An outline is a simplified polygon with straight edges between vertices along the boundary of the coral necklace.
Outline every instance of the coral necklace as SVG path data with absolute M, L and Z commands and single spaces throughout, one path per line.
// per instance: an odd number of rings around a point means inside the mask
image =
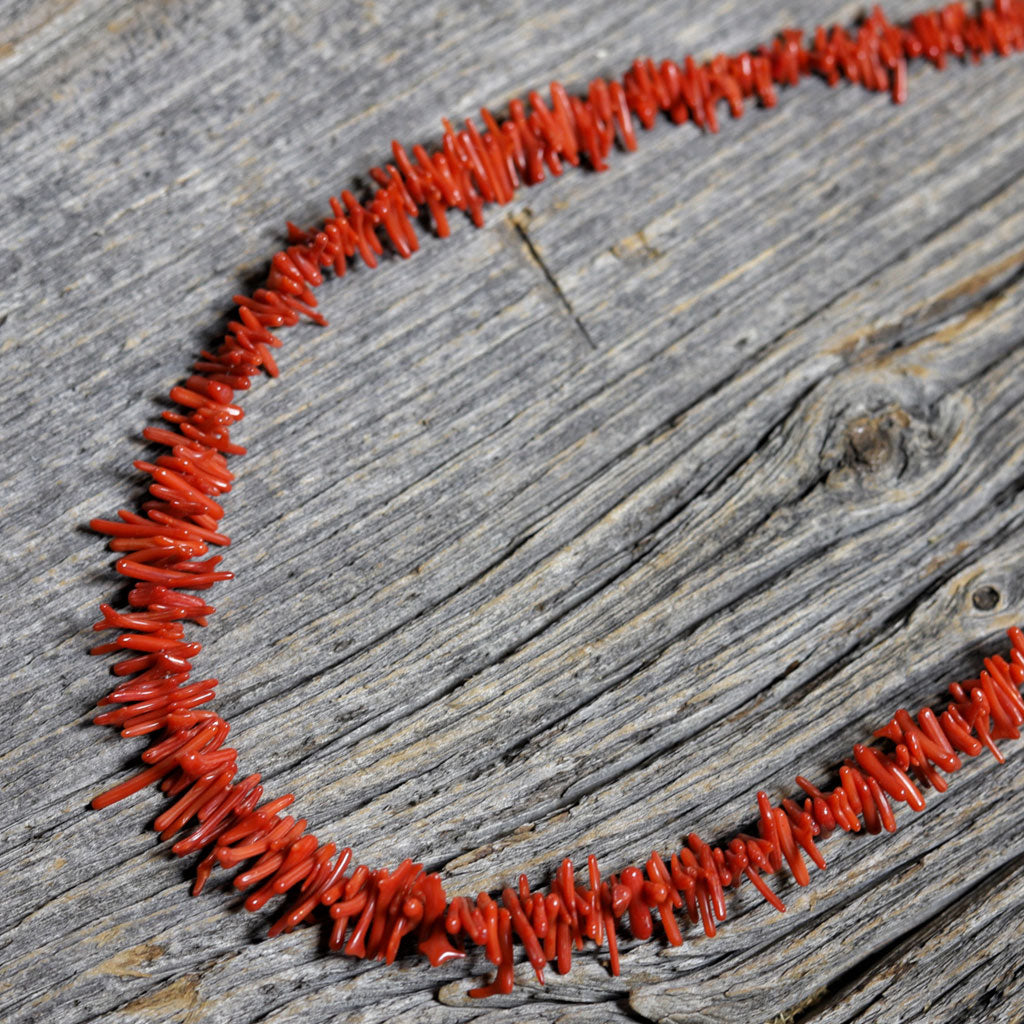
M 924 58 L 940 69 L 949 57 L 972 59 L 1024 49 L 1024 1 L 1001 0 L 972 17 L 957 3 L 894 26 L 877 8 L 853 33 L 817 28 L 809 45 L 792 29 L 759 50 L 705 62 L 636 61 L 621 81 L 593 80 L 584 99 L 552 82 L 549 106 L 538 93 L 511 102 L 504 120 L 482 110 L 482 131 L 470 121 L 458 132 L 447 121 L 439 150 L 393 145 L 394 163 L 370 171 L 377 188 L 365 203 L 348 191 L 330 200 L 332 214 L 319 229 L 304 231 L 289 223 L 289 245 L 274 256 L 266 283 L 250 296 L 234 296 L 238 314 L 216 352 L 203 352 L 188 380 L 169 393 L 179 411 L 163 412 L 166 425 L 145 427 L 144 436 L 164 453 L 134 466 L 152 479 L 139 513 L 121 510 L 118 520 L 92 520 L 92 529 L 110 536 L 118 573 L 133 581 L 125 611 L 104 604 L 95 629 L 121 631 L 91 652 L 124 654 L 112 667 L 119 684 L 100 704 L 119 706 L 96 716 L 96 723 L 119 727 L 123 736 L 152 735 L 142 771 L 92 800 L 99 809 L 156 783 L 172 803 L 153 823 L 162 840 L 186 832 L 171 847 L 177 856 L 203 851 L 193 892 L 200 893 L 214 868 L 241 868 L 232 881 L 250 912 L 281 896 L 288 899 L 269 934 L 284 933 L 317 916 L 330 924 L 330 949 L 392 962 L 403 946 L 417 948 L 434 966 L 466 955 L 468 944 L 477 944 L 496 969 L 495 979 L 471 995 L 511 992 L 517 942 L 540 980 L 549 961 L 563 974 L 586 940 L 607 948 L 611 972 L 619 973 L 618 935 L 626 929 L 637 940 L 653 936 L 655 912 L 669 944 L 684 941 L 675 913 L 683 912 L 711 937 L 727 913 L 726 890 L 747 878 L 778 911 L 786 909 L 763 877 L 787 869 L 800 886 L 809 884 L 808 862 L 826 868 L 815 841 L 835 831 L 895 831 L 894 802 L 924 809 L 923 788 L 947 789 L 945 777 L 986 748 L 1002 762 L 995 740 L 1017 738 L 1024 719 L 1024 634 L 1013 628 L 1009 656 L 987 658 L 977 680 L 950 686 L 951 701 L 944 710 L 899 711 L 874 735 L 879 744 L 856 744 L 830 789 L 796 778 L 804 796 L 774 805 L 759 792 L 756 831 L 713 846 L 691 833 L 682 849 L 603 877 L 592 855 L 582 882 L 568 859 L 562 861 L 547 892 L 532 890 L 523 875 L 517 888 L 448 900 L 440 876 L 407 859 L 392 870 L 351 865 L 352 851 L 306 833 L 307 821 L 286 813 L 294 797 L 265 798 L 258 773 L 237 779 L 236 751 L 224 746 L 230 726 L 208 706 L 217 680 L 189 681 L 200 643 L 185 639 L 185 624 L 204 626 L 214 610 L 198 594 L 231 577 L 208 548 L 227 545 L 219 500 L 234 481 L 226 456 L 245 453 L 229 436 L 244 414 L 234 399 L 261 370 L 277 377 L 275 328 L 294 325 L 303 317 L 324 325 L 313 293 L 328 266 L 340 277 L 356 254 L 373 268 L 387 245 L 403 259 L 418 249 L 414 220 L 428 215 L 439 237 L 449 236 L 448 211 L 459 209 L 481 226 L 483 204 L 509 202 L 516 188 L 562 173 L 565 163 L 602 170 L 615 140 L 627 151 L 636 148 L 634 117 L 650 129 L 659 111 L 716 133 L 721 102 L 738 118 L 748 98 L 773 107 L 777 85 L 793 85 L 810 73 L 906 98 L 908 60 Z

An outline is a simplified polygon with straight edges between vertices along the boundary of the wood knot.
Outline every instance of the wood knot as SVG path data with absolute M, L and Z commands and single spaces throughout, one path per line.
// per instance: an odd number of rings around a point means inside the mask
M 877 414 L 860 416 L 849 423 L 846 432 L 846 464 L 852 467 L 861 466 L 874 471 L 898 458 L 901 448 L 901 437 L 910 426 L 910 417 L 901 407 L 890 407 Z
M 961 456 L 960 449 L 964 437 L 963 426 L 972 413 L 971 403 L 958 396 L 947 396 L 935 402 L 920 401 L 923 396 L 916 394 L 898 395 L 890 392 L 872 395 L 869 402 L 862 394 L 831 409 L 828 439 L 822 447 L 821 455 L 828 488 L 836 498 L 845 501 L 882 500 L 893 509 L 926 494 L 946 477 Z

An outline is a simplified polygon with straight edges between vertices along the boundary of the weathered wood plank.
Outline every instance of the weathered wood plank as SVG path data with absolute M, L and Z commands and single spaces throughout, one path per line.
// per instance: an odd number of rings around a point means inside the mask
M 711 137 L 661 125 L 603 175 L 572 174 L 526 194 L 478 233 L 459 223 L 454 240 L 323 290 L 332 327 L 291 331 L 280 380 L 249 398 L 239 484 L 229 500 L 230 566 L 240 574 L 221 597 L 203 664 L 219 676 L 243 762 L 297 793 L 315 824 L 373 863 L 420 855 L 466 893 L 527 874 L 543 882 L 559 856 L 595 850 L 611 870 L 696 830 L 712 838 L 750 824 L 757 786 L 785 795 L 797 770 L 820 778 L 893 707 L 938 699 L 942 682 L 970 672 L 1024 605 L 1020 549 L 1024 279 L 1024 65 L 1017 59 L 913 75 L 907 106 L 811 82 Z M 434 139 L 438 116 L 524 93 L 556 74 L 576 86 L 635 57 L 748 46 L 788 22 L 812 25 L 820 4 L 666 4 L 489 5 L 466 11 L 439 5 L 122 5 L 93 1 L 9 6 L 0 48 L 0 114 L 6 179 L 0 223 L 0 413 L 10 454 L 0 497 L 5 522 L 3 824 L 0 1013 L 14 1021 L 482 1021 L 758 1021 L 797 1011 L 800 1021 L 1013 1019 L 1020 1015 L 1021 771 L 978 762 L 895 836 L 829 841 L 829 873 L 784 896 L 792 911 L 781 918 L 742 892 L 715 941 L 689 933 L 681 951 L 649 943 L 626 951 L 620 979 L 589 954 L 542 990 L 523 972 L 515 995 L 480 1006 L 463 994 L 484 961 L 429 972 L 411 958 L 391 968 L 325 956 L 313 929 L 264 943 L 265 919 L 234 912 L 222 891 L 188 902 L 185 865 L 170 861 L 144 827 L 160 804 L 149 795 L 97 815 L 84 806 L 99 784 L 128 765 L 131 745 L 85 726 L 103 674 L 83 653 L 96 602 L 116 589 L 96 541 L 77 527 L 140 494 L 129 440 L 199 348 L 218 333 L 229 293 L 259 278 L 283 220 L 321 217 L 323 198 L 387 156 L 387 138 Z M 971 599 L 984 586 L 996 591 L 994 608 Z
M 827 1011 L 814 1019 L 822 1022 L 909 1019 L 919 1020 L 978 1019 L 1016 1019 L 1024 1012 L 1020 966 L 1013 947 L 1021 943 L 1021 861 L 1018 857 L 913 936 L 886 954 L 867 977 L 831 999 Z M 943 989 L 914 987 L 903 980 L 920 964 L 928 964 L 928 972 L 947 980 Z

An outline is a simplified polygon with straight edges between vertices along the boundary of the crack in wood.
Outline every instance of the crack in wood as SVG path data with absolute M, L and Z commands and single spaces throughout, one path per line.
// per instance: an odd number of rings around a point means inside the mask
M 575 311 L 571 302 L 553 273 L 539 252 L 528 232 L 522 217 L 510 216 L 509 219 L 533 262 L 538 266 L 582 336 L 588 346 L 596 351 L 598 347 L 580 317 Z

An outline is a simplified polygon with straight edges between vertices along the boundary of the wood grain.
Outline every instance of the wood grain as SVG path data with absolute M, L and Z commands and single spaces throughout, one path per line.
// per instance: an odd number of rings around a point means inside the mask
M 797 771 L 819 780 L 895 708 L 939 701 L 946 682 L 971 674 L 1024 608 L 1024 470 L 1024 57 L 912 73 L 907 105 L 810 81 L 711 136 L 660 124 L 602 175 L 575 172 L 531 191 L 446 243 L 424 236 L 421 254 L 323 288 L 330 326 L 289 332 L 282 377 L 248 397 L 239 482 L 227 505 L 231 570 L 203 652 L 246 770 L 262 770 L 274 792 L 292 788 L 319 833 L 350 843 L 369 864 L 415 856 L 444 873 L 452 894 L 547 878 L 561 856 L 597 852 L 608 871 L 674 846 L 692 829 L 715 839 L 751 824 L 756 789 L 789 796 Z M 746 48 L 787 24 L 814 25 L 820 4 L 733 3 L 385 4 L 6 2 L 0 24 L 0 361 L 3 429 L 2 788 L 0 1015 L 13 1022 L 455 1022 L 1016 1021 L 1024 1019 L 1020 910 L 1024 897 L 1024 751 L 1009 743 L 1006 768 L 979 758 L 893 836 L 832 838 L 824 847 L 830 869 L 804 890 L 783 886 L 784 917 L 740 891 L 716 940 L 687 931 L 683 948 L 627 943 L 619 978 L 593 953 L 541 988 L 524 968 L 514 995 L 480 1003 L 465 996 L 484 959 L 429 972 L 411 955 L 390 967 L 327 955 L 315 928 L 265 942 L 266 916 L 244 914 L 221 888 L 190 901 L 188 871 L 147 830 L 160 802 L 148 794 L 96 814 L 85 807 L 95 790 L 127 771 L 138 748 L 87 724 L 106 680 L 86 654 L 96 604 L 118 592 L 108 557 L 81 524 L 138 498 L 138 432 L 198 351 L 222 331 L 231 293 L 259 282 L 286 218 L 305 223 L 388 154 L 388 139 L 434 140 L 440 114 L 464 116 L 559 78 L 575 88 L 634 59 Z M 849 23 L 860 9 L 840 3 L 827 16 Z

